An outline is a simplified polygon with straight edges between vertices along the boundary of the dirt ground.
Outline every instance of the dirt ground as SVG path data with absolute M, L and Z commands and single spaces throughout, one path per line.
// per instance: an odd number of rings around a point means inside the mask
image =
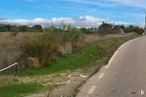
M 14 75 L 1 75 L 0 78 L 0 83 L 2 83 L 1 86 L 3 85 L 7 85 L 8 83 L 12 83 L 12 80 L 15 84 L 15 82 L 20 83 L 27 83 L 36 82 L 44 86 L 44 88 L 39 92 L 32 94 L 25 95 L 24 97 L 72 97 L 73 93 L 74 95 L 75 88 L 76 90 L 78 86 L 85 80 L 89 77 L 91 71 L 88 70 L 88 71 L 77 70 L 72 72 L 70 71 L 62 73 L 51 74 L 47 75 L 44 75 L 40 76 L 42 75 L 32 76 L 34 77 L 30 76 L 24 76 L 26 77 L 18 76 L 16 77 L 17 81 L 13 81 L 14 77 Z
M 89 72 L 87 73 L 88 72 L 83 72 L 79 70 L 78 71 L 70 72 L 65 73 L 55 74 L 40 76 L 36 76 L 32 78 L 33 77 L 20 77 L 17 79 L 21 82 L 27 83 L 28 82 L 37 82 L 45 86 L 50 87 L 46 89 L 46 91 L 44 91 L 37 93 L 24 96 L 27 97 L 72 97 L 73 94 L 75 90 L 81 83 L 82 82 L 88 78 L 89 76 Z M 50 85 L 51 86 L 53 87 L 51 89 Z

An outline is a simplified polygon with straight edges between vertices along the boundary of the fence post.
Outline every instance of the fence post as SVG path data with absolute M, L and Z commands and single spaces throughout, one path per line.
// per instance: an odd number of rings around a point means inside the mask
M 16 81 L 17 81 L 19 80 L 15 77 L 17 77 L 18 69 L 18 62 L 15 66 L 15 71 L 13 80 Z

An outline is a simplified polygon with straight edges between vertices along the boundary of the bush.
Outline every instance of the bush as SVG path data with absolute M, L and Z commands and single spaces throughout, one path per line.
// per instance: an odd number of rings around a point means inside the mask
M 98 29 L 98 34 L 101 36 L 103 36 L 107 34 L 111 34 L 112 33 L 112 29 L 113 25 L 112 24 L 104 23 L 100 25 Z
M 81 28 L 80 30 L 82 33 L 89 34 L 96 34 L 98 32 L 98 28 L 87 28 L 89 29 L 85 28 Z
M 48 64 L 59 55 L 58 49 L 58 45 L 60 44 L 59 42 L 61 41 L 58 41 L 57 37 L 56 37 L 53 35 L 49 33 L 50 34 L 46 33 L 44 34 L 39 35 L 34 39 L 27 39 L 24 43 L 21 48 L 23 53 L 23 57 L 27 58 L 28 57 L 35 57 L 39 58 L 40 64 L 43 65 L 43 66 Z
M 49 64 L 55 59 L 59 56 L 62 55 L 60 51 L 59 52 L 59 47 L 63 45 L 67 42 L 69 41 L 73 44 L 74 48 L 80 39 L 81 41 L 81 34 L 79 30 L 75 28 L 70 28 L 70 29 L 66 31 L 59 29 L 61 32 L 52 32 L 40 33 L 36 36 L 35 37 L 30 39 L 31 38 L 24 37 L 26 38 L 21 48 L 23 53 L 22 55 L 24 58 L 31 57 L 37 57 L 39 60 L 41 65 L 44 66 Z
M 69 27 L 71 28 L 67 30 L 69 31 L 65 31 L 61 33 L 62 39 L 64 44 L 65 43 L 69 41 L 72 43 L 73 49 L 74 50 L 78 50 L 79 49 L 81 45 L 78 44 L 83 43 L 84 36 L 82 32 L 81 34 L 81 31 L 78 29 L 74 27 Z
M 129 25 L 125 30 L 126 33 L 133 32 L 140 34 L 142 34 L 144 31 L 144 29 L 137 26 Z

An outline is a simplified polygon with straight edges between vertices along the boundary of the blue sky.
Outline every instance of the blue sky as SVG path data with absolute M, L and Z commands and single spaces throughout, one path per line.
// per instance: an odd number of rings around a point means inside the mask
M 0 17 L 1 21 L 0 22 L 19 23 L 25 24 L 32 23 L 40 23 L 40 24 L 53 22 L 57 23 L 62 21 L 64 20 L 65 22 L 77 25 L 84 25 L 85 23 L 89 25 L 97 25 L 101 23 L 101 21 L 106 21 L 114 23 L 120 23 L 142 25 L 144 22 L 144 9 L 146 9 L 146 0 L 1 0 L 0 7 Z M 99 22 L 97 23 L 94 22 Z

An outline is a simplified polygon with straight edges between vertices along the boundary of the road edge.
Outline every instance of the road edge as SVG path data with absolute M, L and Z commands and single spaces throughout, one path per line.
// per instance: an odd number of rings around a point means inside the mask
M 98 73 L 101 73 L 98 71 L 102 71 L 101 70 L 106 68 L 110 66 L 112 62 L 115 58 L 116 56 L 122 48 L 130 42 L 134 41 L 136 39 L 140 37 L 136 37 L 136 38 L 129 40 L 118 47 L 116 51 L 114 52 L 112 56 L 109 60 L 106 65 L 99 65 L 95 71 L 86 79 L 79 84 L 76 88 L 72 96 L 69 97 L 76 97 L 77 95 L 80 91 L 84 84 L 93 76 Z M 94 61 L 94 63 L 95 63 L 95 62 Z

